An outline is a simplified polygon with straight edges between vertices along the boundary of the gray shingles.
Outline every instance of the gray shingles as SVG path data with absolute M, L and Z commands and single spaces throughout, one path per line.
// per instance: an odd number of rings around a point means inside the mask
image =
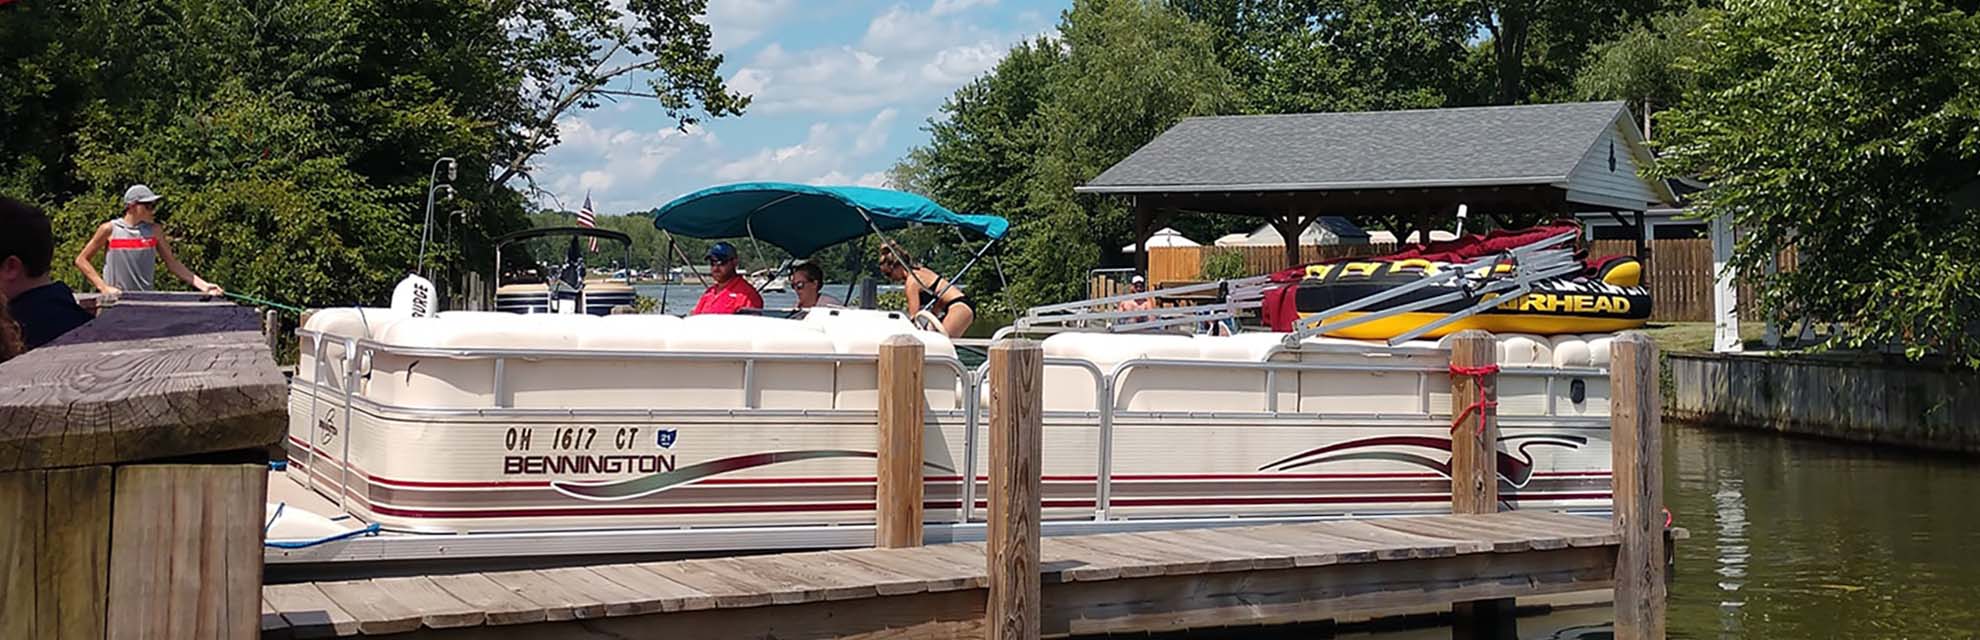
M 1508 184 L 1545 184 L 1565 181 L 1581 156 L 1624 111 L 1622 102 L 1573 103 L 1377 112 L 1202 117 L 1185 119 L 1077 190 L 1084 192 L 1179 191 L 1249 189 L 1331 189 Z

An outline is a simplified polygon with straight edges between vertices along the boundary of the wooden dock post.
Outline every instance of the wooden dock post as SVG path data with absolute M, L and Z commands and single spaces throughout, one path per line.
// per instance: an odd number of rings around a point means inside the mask
M 1453 425 L 1451 432 L 1452 456 L 1450 464 L 1453 514 L 1485 514 L 1498 512 L 1497 444 L 1499 431 L 1493 402 L 1497 401 L 1496 384 L 1497 343 L 1493 334 L 1478 330 L 1466 330 L 1453 335 L 1450 344 L 1451 389 Z M 1508 639 L 1517 637 L 1515 603 L 1511 597 L 1453 603 L 1453 637 L 1461 640 Z
M 990 415 L 990 496 L 987 550 L 989 584 L 986 627 L 989 640 L 1037 640 L 1041 634 L 1040 514 L 1043 354 L 1038 342 L 1013 338 L 994 344 L 989 351 Z
M 879 430 L 877 472 L 875 547 L 886 548 L 921 546 L 923 541 L 924 385 L 924 345 L 916 338 L 905 334 L 890 336 L 880 345 L 878 355 L 878 422 Z
M 279 352 L 281 339 L 281 329 L 282 325 L 278 309 L 269 309 L 264 312 L 262 320 L 262 329 L 264 337 L 268 344 L 271 352 Z
M 1498 509 L 1498 490 L 1496 462 L 1498 427 L 1495 408 L 1488 403 L 1496 401 L 1496 372 L 1477 375 L 1460 375 L 1458 371 L 1467 370 L 1478 371 L 1491 368 L 1497 361 L 1495 338 L 1489 332 L 1468 329 L 1453 336 L 1450 345 L 1452 374 L 1450 378 L 1453 416 L 1451 473 L 1452 479 L 1452 512 L 1458 514 L 1495 513 Z
M 0 638 L 253 638 L 260 632 L 261 533 L 267 475 L 266 448 L 279 440 L 285 421 L 285 388 L 253 310 L 223 302 L 200 302 L 197 294 L 130 294 L 87 324 L 45 346 L 0 365 L 0 572 Z
M 1611 428 L 1613 471 L 1613 520 L 1621 539 L 1615 579 L 1615 637 L 1619 640 L 1664 639 L 1666 599 L 1661 439 L 1662 404 L 1659 383 L 1659 354 L 1655 342 L 1640 332 L 1627 332 L 1611 341 Z

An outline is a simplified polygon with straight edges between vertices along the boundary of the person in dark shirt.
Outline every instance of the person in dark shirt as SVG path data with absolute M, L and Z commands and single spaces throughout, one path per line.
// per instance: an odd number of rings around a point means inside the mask
M 6 300 L 7 310 L 19 327 L 27 350 L 37 348 L 89 321 L 93 317 L 78 304 L 70 287 L 48 276 L 53 255 L 54 242 L 49 219 L 40 209 L 12 199 L 0 197 L 0 296 Z

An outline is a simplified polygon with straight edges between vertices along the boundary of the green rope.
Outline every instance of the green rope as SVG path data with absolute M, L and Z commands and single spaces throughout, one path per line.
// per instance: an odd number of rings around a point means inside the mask
M 228 291 L 224 295 L 252 304 L 270 307 L 296 314 L 300 316 L 304 310 L 300 308 L 244 294 Z

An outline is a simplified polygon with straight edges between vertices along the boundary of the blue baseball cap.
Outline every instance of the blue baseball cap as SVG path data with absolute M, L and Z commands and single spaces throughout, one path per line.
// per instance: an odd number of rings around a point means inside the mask
M 735 259 L 738 255 L 734 246 L 727 242 L 718 242 L 710 246 L 705 257 L 711 260 L 716 260 L 726 262 Z

